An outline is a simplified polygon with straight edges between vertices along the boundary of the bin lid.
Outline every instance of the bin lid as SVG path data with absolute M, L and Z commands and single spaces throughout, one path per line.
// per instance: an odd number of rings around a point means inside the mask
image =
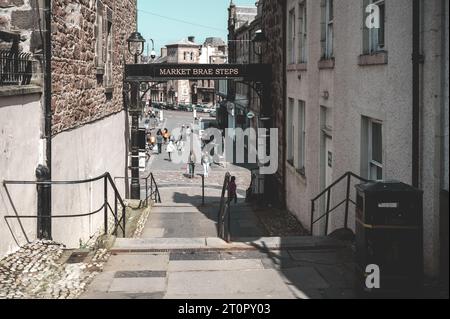
M 357 190 L 365 193 L 376 192 L 422 192 L 422 191 L 409 185 L 395 180 L 389 181 L 373 181 L 361 184 L 355 186 Z

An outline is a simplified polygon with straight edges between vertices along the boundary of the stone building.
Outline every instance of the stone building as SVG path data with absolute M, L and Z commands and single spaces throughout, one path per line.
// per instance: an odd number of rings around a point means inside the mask
M 178 64 L 196 64 L 198 63 L 201 50 L 201 46 L 195 42 L 195 37 L 191 36 L 175 43 L 166 45 L 167 51 L 167 63 Z M 187 80 L 178 80 L 176 81 L 168 81 L 167 88 L 168 92 L 167 97 L 167 104 L 189 104 L 193 103 L 192 98 L 192 89 L 194 82 Z
M 231 1 L 229 9 L 228 24 L 229 60 L 229 64 L 246 64 L 250 63 L 251 49 L 251 38 L 250 25 L 255 19 L 257 15 L 257 7 L 237 6 Z M 228 95 L 227 104 L 222 107 L 227 107 L 228 115 L 228 128 L 233 129 L 239 127 L 243 129 L 247 128 L 246 114 L 249 112 L 249 101 L 250 89 L 248 85 L 241 83 L 236 83 L 231 79 L 228 86 Z
M 114 177 L 124 176 L 127 165 L 127 127 L 128 115 L 123 106 L 122 79 L 124 62 L 133 60 L 128 53 L 126 40 L 136 28 L 136 0 L 71 1 L 54 0 L 52 4 L 51 38 L 52 46 L 51 146 L 52 150 L 51 166 L 52 180 L 82 180 L 108 172 Z M 2 132 L 0 138 L 4 151 L 0 156 L 1 180 L 35 180 L 35 169 L 40 164 L 45 164 L 46 159 L 44 126 L 45 94 L 42 78 L 43 40 L 45 33 L 45 16 L 41 15 L 45 1 L 23 0 L 19 1 L 1 0 L 0 5 L 0 32 L 18 35 L 18 50 L 32 54 L 33 74 L 33 83 L 21 83 L 14 88 L 3 83 L 0 87 L 2 94 L 0 106 Z M 87 213 L 96 210 L 102 201 L 103 194 L 101 182 L 84 185 L 52 188 L 52 212 L 56 215 Z M 60 219 L 52 221 L 53 238 L 73 247 L 88 241 L 90 237 L 102 224 L 103 216 L 97 215 L 78 219 Z M 16 186 L 11 191 L 10 201 L 1 189 L 0 216 L 11 215 L 15 205 L 18 214 L 36 214 L 36 188 L 31 186 Z M 0 256 L 14 249 L 22 242 L 24 233 L 35 239 L 36 220 L 24 225 L 25 231 L 21 233 L 17 222 L 13 221 L 13 228 L 10 232 L 2 220 L 0 227 Z M 3 50 L 9 41 L 0 40 L 0 45 Z M 125 185 L 119 185 L 122 192 Z
M 286 199 L 287 208 L 297 216 L 308 229 L 310 224 L 311 199 L 348 171 L 371 180 L 396 180 L 415 185 L 415 175 L 418 179 L 417 187 L 424 190 L 424 248 L 426 273 L 432 277 L 448 271 L 448 213 L 443 210 L 448 207 L 448 30 L 448 2 L 437 0 L 423 2 L 420 19 L 422 23 L 420 33 L 421 51 L 420 76 L 414 80 L 411 58 L 413 54 L 413 24 L 420 25 L 418 21 L 413 21 L 412 0 L 377 1 L 380 9 L 380 29 L 367 29 L 366 24 L 367 14 L 364 9 L 375 1 L 348 0 L 344 1 L 322 0 L 287 0 L 284 13 L 285 19 L 286 62 L 285 125 L 287 146 L 285 163 Z M 344 211 L 339 208 L 331 217 L 328 232 L 344 227 Z M 331 199 L 331 208 L 345 198 L 346 187 L 345 183 L 334 188 Z M 413 124 L 419 120 L 419 154 L 414 154 Z M 313 234 L 322 235 L 326 232 L 324 223 L 317 223 Z M 420 101 L 414 100 L 413 84 L 416 80 L 420 89 Z M 316 218 L 325 212 L 325 196 L 317 207 Z M 413 119 L 413 104 L 420 103 L 420 118 Z M 355 222 L 354 208 L 350 208 L 349 227 L 354 228 Z M 353 186 L 356 181 L 351 184 L 352 196 L 355 192 Z
M 205 42 L 201 48 L 201 54 L 199 58 L 199 64 L 222 64 L 227 63 L 228 59 L 227 52 L 227 46 L 225 42 L 220 38 L 214 37 L 205 38 Z M 194 96 L 194 104 L 201 104 L 206 105 L 210 107 L 215 106 L 217 102 L 217 97 L 215 93 L 215 87 L 216 85 L 214 80 L 200 80 L 193 84 Z
M 283 107 L 285 98 L 284 89 L 285 74 L 284 63 L 285 58 L 284 49 L 284 35 L 283 22 L 284 16 L 283 1 L 262 0 L 257 2 L 254 7 L 246 7 L 236 6 L 232 1 L 229 8 L 229 19 L 228 23 L 229 35 L 229 63 L 245 64 L 250 63 L 254 64 L 263 63 L 272 65 L 271 79 L 262 79 L 260 80 L 271 84 L 262 91 L 258 92 L 258 85 L 229 82 L 227 100 L 222 103 L 222 109 L 228 111 L 227 127 L 232 129 L 237 128 L 245 129 L 250 128 L 256 129 L 261 128 L 279 128 L 277 149 L 270 152 L 278 152 L 278 168 L 276 174 L 264 176 L 264 189 L 259 188 L 259 192 L 264 193 L 264 197 L 267 202 L 283 207 L 285 203 L 284 168 L 284 153 L 285 143 L 284 126 L 285 116 Z M 267 40 L 260 53 L 256 52 L 252 41 L 258 31 L 262 31 Z M 248 117 L 248 113 L 254 113 L 253 119 Z

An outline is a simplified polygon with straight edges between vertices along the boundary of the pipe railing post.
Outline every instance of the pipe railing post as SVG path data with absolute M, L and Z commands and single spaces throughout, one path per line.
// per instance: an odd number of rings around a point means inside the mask
M 345 211 L 345 229 L 348 229 L 349 208 L 350 196 L 351 180 L 351 176 L 352 175 L 348 174 L 347 183 L 346 204 Z
M 126 238 L 126 207 L 123 207 L 122 210 L 122 215 L 123 231 L 123 238 Z
M 205 204 L 205 177 L 206 176 L 202 175 L 202 206 L 206 205 Z
M 148 209 L 149 204 L 148 206 L 148 198 L 149 200 L 148 195 L 148 176 L 145 181 L 145 189 L 146 197 L 145 204 Z
M 117 193 L 115 192 L 114 214 L 115 224 L 115 231 L 114 235 L 117 236 L 119 224 L 118 214 Z
M 325 231 L 325 236 L 328 236 L 329 218 L 330 205 L 331 199 L 331 187 L 327 192 L 327 203 L 326 214 Z
M 310 201 L 312 202 L 311 207 L 311 222 L 310 227 L 311 225 L 310 230 L 311 236 L 315 235 L 314 234 L 313 228 L 314 226 L 314 220 L 315 206 L 315 202 L 314 200 Z
M 109 234 L 108 233 L 108 194 L 108 189 L 107 178 L 105 175 L 104 180 L 104 221 L 105 235 Z

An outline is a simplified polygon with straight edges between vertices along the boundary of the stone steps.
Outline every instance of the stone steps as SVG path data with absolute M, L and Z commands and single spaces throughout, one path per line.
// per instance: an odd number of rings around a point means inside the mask
M 286 249 L 297 250 L 309 250 L 334 249 L 346 247 L 346 244 L 340 241 L 322 237 L 268 237 L 235 239 L 233 243 L 227 243 L 219 238 L 207 237 L 209 238 L 158 238 L 136 239 L 128 239 L 118 238 L 112 248 L 112 253 L 147 252 L 181 250 L 267 250 L 282 250 Z

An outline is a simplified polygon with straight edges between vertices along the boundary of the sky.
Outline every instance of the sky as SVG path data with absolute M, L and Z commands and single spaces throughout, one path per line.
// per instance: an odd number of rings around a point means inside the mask
M 195 36 L 197 43 L 202 44 L 207 37 L 220 37 L 225 40 L 227 38 L 228 8 L 231 0 L 138 0 L 138 30 L 147 41 L 151 43 L 149 39 L 153 39 L 155 43 L 155 49 L 159 56 L 161 47 L 189 36 Z M 257 0 L 233 0 L 236 5 L 249 6 L 254 6 Z

